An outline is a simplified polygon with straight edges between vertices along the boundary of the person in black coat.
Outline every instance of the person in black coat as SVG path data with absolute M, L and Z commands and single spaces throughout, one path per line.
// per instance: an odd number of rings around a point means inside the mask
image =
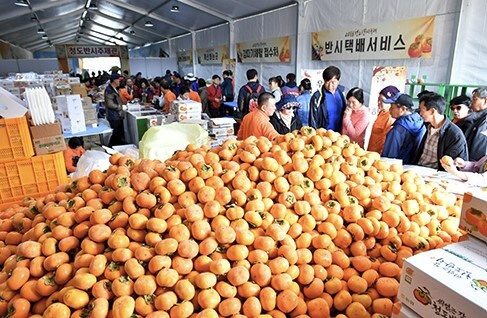
M 420 114 L 427 125 L 427 132 L 422 139 L 417 153 L 413 163 L 423 166 L 443 170 L 440 160 L 443 156 L 447 155 L 453 158 L 461 158 L 466 161 L 468 160 L 468 152 L 466 140 L 460 128 L 454 124 L 444 115 L 446 105 L 444 97 L 435 93 L 428 93 L 420 98 Z
M 465 128 L 464 132 L 467 142 L 470 161 L 478 161 L 487 154 L 487 136 L 484 131 L 487 131 L 487 87 L 476 88 L 472 93 L 472 97 L 471 108 L 473 113 L 464 119 L 465 123 Z
M 299 130 L 302 126 L 301 120 L 296 114 L 295 110 L 299 108 L 300 104 L 297 100 L 295 96 L 290 94 L 287 94 L 282 96 L 280 101 L 276 105 L 276 112 L 270 117 L 270 121 L 273 126 L 279 134 L 283 135 L 287 133 L 291 132 L 295 130 Z

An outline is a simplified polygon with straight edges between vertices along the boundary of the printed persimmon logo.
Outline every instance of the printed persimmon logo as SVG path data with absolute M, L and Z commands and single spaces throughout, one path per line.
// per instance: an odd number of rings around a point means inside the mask
M 480 279 L 473 279 L 471 283 L 471 285 L 475 290 L 479 290 L 479 289 L 483 291 L 483 292 L 487 292 L 487 281 Z
M 470 208 L 466 210 L 465 214 L 465 218 L 466 220 L 469 224 L 478 228 L 481 224 L 483 222 L 485 222 L 486 218 L 485 214 L 481 211 L 477 209 L 473 208 Z
M 425 287 L 418 287 L 414 289 L 413 293 L 415 298 L 421 303 L 426 306 L 432 303 L 431 295 L 430 294 L 429 290 Z
M 412 268 L 408 267 L 406 269 L 406 273 L 409 275 L 413 275 L 414 271 Z

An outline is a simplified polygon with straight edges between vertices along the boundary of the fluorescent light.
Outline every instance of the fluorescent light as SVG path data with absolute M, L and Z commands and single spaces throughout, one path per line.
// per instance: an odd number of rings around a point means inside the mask
M 25 0 L 17 0 L 13 3 L 18 6 L 28 7 L 29 5 L 27 1 Z
M 173 6 L 172 7 L 170 11 L 172 12 L 176 12 L 174 13 L 179 12 L 179 7 L 175 5 Z
M 91 10 L 98 10 L 98 8 L 96 4 L 97 3 L 91 3 L 88 9 Z
M 48 36 L 44 34 L 42 37 L 42 39 L 48 39 Z
M 150 21 L 146 21 L 145 26 L 148 27 L 153 27 L 154 26 L 152 22 Z
M 34 15 L 33 17 L 32 15 L 31 20 L 33 22 L 37 21 L 37 19 Z
M 45 32 L 45 30 L 41 28 L 39 28 L 37 32 L 39 34 L 44 34 Z

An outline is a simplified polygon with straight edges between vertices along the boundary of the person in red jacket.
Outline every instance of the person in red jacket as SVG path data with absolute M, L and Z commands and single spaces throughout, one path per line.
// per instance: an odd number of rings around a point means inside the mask
M 222 117 L 224 114 L 222 103 L 222 90 L 220 85 L 221 77 L 215 74 L 212 78 L 213 83 L 207 88 L 208 98 L 209 109 L 210 117 Z

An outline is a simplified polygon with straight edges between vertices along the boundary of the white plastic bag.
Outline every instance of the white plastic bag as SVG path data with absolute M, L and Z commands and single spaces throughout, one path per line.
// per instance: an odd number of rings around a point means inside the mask
M 97 169 L 103 171 L 107 169 L 110 165 L 109 158 L 111 156 L 101 151 L 88 150 L 86 153 L 81 156 L 78 162 L 75 172 L 70 175 L 72 179 L 77 179 L 87 175 L 93 170 Z
M 190 144 L 196 144 L 198 147 L 208 143 L 208 132 L 198 125 L 196 124 L 187 124 L 171 123 L 173 124 L 158 126 L 154 126 L 147 130 L 139 144 L 139 158 L 157 159 L 163 161 L 171 157 L 175 151 L 185 149 L 186 146 Z

